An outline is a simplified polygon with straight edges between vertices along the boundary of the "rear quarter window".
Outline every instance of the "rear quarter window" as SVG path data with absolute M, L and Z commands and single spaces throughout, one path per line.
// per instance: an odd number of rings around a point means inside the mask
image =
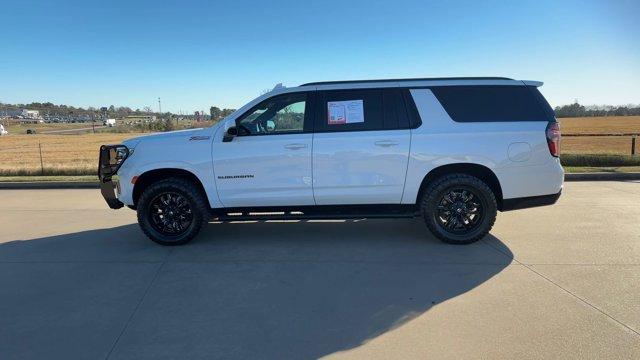
M 535 89 L 531 89 L 526 86 L 444 86 L 430 88 L 442 106 L 452 119 L 457 122 L 510 122 L 533 121 L 554 121 L 553 116 L 546 111 L 538 98 L 543 96 Z

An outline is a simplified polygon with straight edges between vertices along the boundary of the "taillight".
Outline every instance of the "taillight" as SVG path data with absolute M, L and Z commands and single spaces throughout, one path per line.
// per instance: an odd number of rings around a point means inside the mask
M 546 135 L 549 151 L 552 156 L 557 157 L 560 155 L 560 146 L 561 134 L 558 122 L 549 122 L 546 128 Z

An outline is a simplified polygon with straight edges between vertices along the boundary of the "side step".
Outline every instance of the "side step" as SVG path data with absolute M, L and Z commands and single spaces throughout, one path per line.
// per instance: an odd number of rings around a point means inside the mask
M 307 206 L 279 208 L 274 207 L 238 208 L 213 209 L 213 219 L 219 221 L 238 221 L 257 220 L 261 221 L 272 220 L 298 220 L 331 219 L 394 218 L 413 218 L 419 216 L 415 206 L 411 205 L 359 205 L 337 206 L 330 205 L 324 206 Z

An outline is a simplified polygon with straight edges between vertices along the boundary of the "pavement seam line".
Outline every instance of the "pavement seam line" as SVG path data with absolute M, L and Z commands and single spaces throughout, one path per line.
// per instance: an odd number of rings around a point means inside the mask
M 173 249 L 170 249 L 165 257 L 163 261 L 158 267 L 153 277 L 147 286 L 141 297 L 126 322 L 121 331 L 114 342 L 111 348 L 107 354 L 105 360 L 109 359 L 115 349 L 121 338 L 126 331 L 128 327 L 135 315 L 138 311 L 145 298 L 158 277 L 162 269 L 167 262 L 167 260 L 173 251 Z
M 601 309 L 575 294 L 534 269 L 529 265 L 522 262 L 518 260 L 513 255 L 513 260 L 541 278 L 562 290 L 576 299 L 587 305 L 601 314 L 607 317 L 615 322 L 620 325 L 629 330 L 638 336 L 640 336 L 640 332 L 637 331 L 626 324 L 618 320 Z M 488 246 L 501 253 L 506 255 L 504 252 L 483 240 L 486 244 Z
M 620 325 L 621 325 L 634 333 L 638 336 L 640 336 L 640 332 L 637 331 L 626 324 L 620 321 L 615 318 L 594 305 L 565 288 L 561 286 L 546 276 L 535 270 L 527 264 L 521 264 L 526 268 L 535 274 L 569 294 L 587 305 L 597 311 L 609 318 Z

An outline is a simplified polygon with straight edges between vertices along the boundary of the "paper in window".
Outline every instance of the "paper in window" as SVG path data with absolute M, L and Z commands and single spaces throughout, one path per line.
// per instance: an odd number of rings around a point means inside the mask
M 348 100 L 346 101 L 340 101 L 328 102 L 328 125 L 341 124 L 360 123 L 364 122 L 363 100 Z

